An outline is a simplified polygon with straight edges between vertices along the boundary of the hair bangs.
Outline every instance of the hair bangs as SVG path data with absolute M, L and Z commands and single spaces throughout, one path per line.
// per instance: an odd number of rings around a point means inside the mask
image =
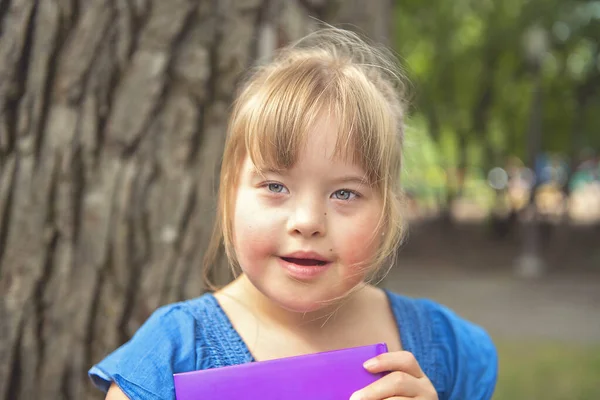
M 389 170 L 389 163 L 393 153 L 396 149 L 390 145 L 390 139 L 397 135 L 392 113 L 388 109 L 387 100 L 380 95 L 377 89 L 366 80 L 362 79 L 363 75 L 349 67 L 343 71 L 335 85 L 335 94 L 332 100 L 335 105 L 335 116 L 338 126 L 335 154 L 346 162 L 358 165 L 364 170 L 369 184 L 378 187 L 384 182 L 388 172 L 394 172 Z
M 271 73 L 261 83 L 262 87 L 255 92 L 250 102 L 254 105 L 246 109 L 246 115 L 240 115 L 240 125 L 236 128 L 245 133 L 245 151 L 255 166 L 260 171 L 271 170 L 284 170 L 293 167 L 303 146 L 305 145 L 310 128 L 314 125 L 322 113 L 328 90 L 326 75 L 323 70 L 315 67 L 314 63 L 302 63 L 282 70 Z

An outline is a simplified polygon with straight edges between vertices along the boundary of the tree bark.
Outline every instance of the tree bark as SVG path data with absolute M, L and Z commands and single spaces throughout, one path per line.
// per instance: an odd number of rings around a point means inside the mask
M 226 118 L 238 76 L 265 47 L 261 45 L 263 30 L 275 2 L 266 0 L 1 0 L 0 5 L 0 225 L 0 399 L 58 398 L 63 399 L 100 398 L 87 379 L 86 369 L 129 338 L 153 310 L 163 304 L 202 294 L 201 260 L 213 225 L 218 168 L 224 140 Z
M 393 0 L 372 0 L 368 1 L 360 0 L 338 0 L 337 7 L 332 13 L 331 17 L 335 23 L 344 24 L 342 27 L 356 30 L 365 35 L 374 42 L 389 45 L 392 41 L 390 36 L 392 32 L 393 4 Z

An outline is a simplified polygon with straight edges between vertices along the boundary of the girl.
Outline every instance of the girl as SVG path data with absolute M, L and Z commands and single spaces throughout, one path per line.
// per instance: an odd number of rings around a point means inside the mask
M 235 281 L 221 289 L 192 300 L 163 307 L 156 311 L 131 339 L 88 372 L 95 384 L 107 393 L 107 399 L 174 399 L 173 373 L 182 372 L 385 342 L 391 351 L 365 363 L 368 372 L 391 372 L 371 385 L 353 394 L 351 399 L 490 399 L 494 390 L 498 359 L 492 341 L 482 329 L 464 320 L 445 307 L 428 300 L 410 299 L 370 285 L 377 273 L 388 269 L 402 237 L 400 177 L 404 107 L 399 74 L 391 57 L 359 39 L 354 33 L 328 27 L 281 51 L 271 63 L 256 69 L 242 88 L 232 110 L 220 179 L 218 220 L 208 261 L 212 263 L 217 248 L 223 243 L 231 265 L 241 272 Z

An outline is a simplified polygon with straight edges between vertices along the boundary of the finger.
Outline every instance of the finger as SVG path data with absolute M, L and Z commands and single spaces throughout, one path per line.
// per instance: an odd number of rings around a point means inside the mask
M 377 373 L 387 371 L 403 371 L 417 378 L 424 377 L 424 374 L 416 359 L 412 353 L 404 351 L 384 353 L 376 357 L 371 359 L 364 363 L 365 369 L 372 373 Z
M 395 371 L 381 378 L 375 382 L 356 392 L 351 396 L 350 400 L 378 400 L 385 399 L 396 396 L 404 396 L 408 398 L 415 398 L 419 393 L 419 380 L 413 376 L 403 372 Z

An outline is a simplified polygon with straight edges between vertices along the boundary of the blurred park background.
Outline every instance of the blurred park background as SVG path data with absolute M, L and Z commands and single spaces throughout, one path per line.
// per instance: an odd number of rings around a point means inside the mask
M 130 336 L 158 305 L 203 294 L 201 262 L 214 218 L 215 185 L 228 110 L 239 76 L 257 60 L 268 59 L 275 49 L 317 28 L 319 20 L 358 31 L 395 49 L 409 81 L 410 106 L 407 122 L 404 175 L 409 233 L 397 263 L 382 285 L 414 297 L 433 297 L 488 329 L 500 351 L 500 375 L 495 399 L 600 399 L 600 1 L 558 0 L 270 0 L 0 0 L 0 399 L 55 399 L 100 398 L 87 381 L 86 370 Z M 226 269 L 216 269 L 214 279 L 227 281 Z

